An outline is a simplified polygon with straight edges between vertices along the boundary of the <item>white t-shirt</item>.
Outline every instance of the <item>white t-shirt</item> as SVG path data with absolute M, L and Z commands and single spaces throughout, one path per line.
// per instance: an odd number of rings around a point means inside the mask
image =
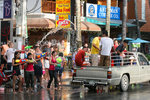
M 107 56 L 111 56 L 110 55 L 111 50 L 114 45 L 113 40 L 111 38 L 107 37 L 102 37 L 100 43 L 100 48 L 102 46 L 101 50 L 102 48 L 101 53 L 101 55 Z
M 5 55 L 7 56 L 7 63 L 12 63 L 12 59 L 14 58 L 14 54 L 16 50 L 17 49 L 12 48 L 8 48 Z

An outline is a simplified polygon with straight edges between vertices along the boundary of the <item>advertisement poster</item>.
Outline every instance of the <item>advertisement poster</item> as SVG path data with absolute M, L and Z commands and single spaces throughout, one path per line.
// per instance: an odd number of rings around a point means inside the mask
M 70 0 L 56 0 L 56 27 L 58 27 L 58 26 L 62 28 L 70 28 L 71 25 L 70 24 L 71 15 L 70 10 L 71 6 L 70 8 Z

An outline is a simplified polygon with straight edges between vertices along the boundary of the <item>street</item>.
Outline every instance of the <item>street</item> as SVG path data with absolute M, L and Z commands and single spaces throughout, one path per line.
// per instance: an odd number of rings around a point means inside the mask
M 37 90 L 33 93 L 26 93 L 25 91 L 22 93 L 13 94 L 12 91 L 12 90 L 6 92 L 6 90 L 4 93 L 4 88 L 1 87 L 0 90 L 0 100 L 101 100 L 99 99 L 104 100 L 150 100 L 150 85 L 147 81 L 147 83 L 138 84 L 133 86 L 133 85 L 130 86 L 128 92 L 120 92 L 119 89 L 113 89 L 109 92 L 104 92 L 102 93 L 94 91 L 90 91 L 82 86 L 78 85 L 71 85 L 70 83 L 71 77 L 71 73 L 69 72 L 64 72 L 63 75 L 63 81 L 62 85 L 61 85 L 59 90 L 55 90 L 52 86 L 52 89 L 50 90 L 48 90 L 45 88 L 47 84 L 46 85 L 46 81 L 43 81 L 43 88 L 41 89 L 35 89 Z

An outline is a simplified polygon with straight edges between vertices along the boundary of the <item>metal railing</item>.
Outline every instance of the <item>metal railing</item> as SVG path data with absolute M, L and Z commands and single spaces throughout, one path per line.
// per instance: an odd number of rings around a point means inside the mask
M 123 55 L 120 55 L 113 52 L 112 54 L 111 52 L 111 64 L 112 68 L 114 66 L 119 66 L 132 65 L 136 65 L 137 64 L 137 60 L 135 55 L 133 54 L 135 53 L 129 52 L 124 52 Z

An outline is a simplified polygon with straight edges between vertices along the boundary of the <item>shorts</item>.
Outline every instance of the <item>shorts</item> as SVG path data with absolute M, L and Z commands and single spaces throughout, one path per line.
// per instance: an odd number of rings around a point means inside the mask
M 107 56 L 101 55 L 100 64 L 100 66 L 105 66 L 109 67 L 110 65 L 110 56 Z
M 34 65 L 34 75 L 37 77 L 41 77 L 43 75 L 42 66 L 36 65 Z
M 20 70 L 13 70 L 13 74 L 16 76 L 22 75 L 21 74 Z
M 91 57 L 92 62 L 92 66 L 98 66 L 99 60 L 99 54 L 92 54 Z
M 7 63 L 7 70 L 12 70 L 12 66 L 13 68 L 12 64 L 13 63 Z
M 7 62 L 3 57 L 3 55 L 1 55 L 1 64 L 7 64 Z
M 44 66 L 45 68 L 49 68 L 50 64 L 49 66 L 49 60 L 44 60 Z

